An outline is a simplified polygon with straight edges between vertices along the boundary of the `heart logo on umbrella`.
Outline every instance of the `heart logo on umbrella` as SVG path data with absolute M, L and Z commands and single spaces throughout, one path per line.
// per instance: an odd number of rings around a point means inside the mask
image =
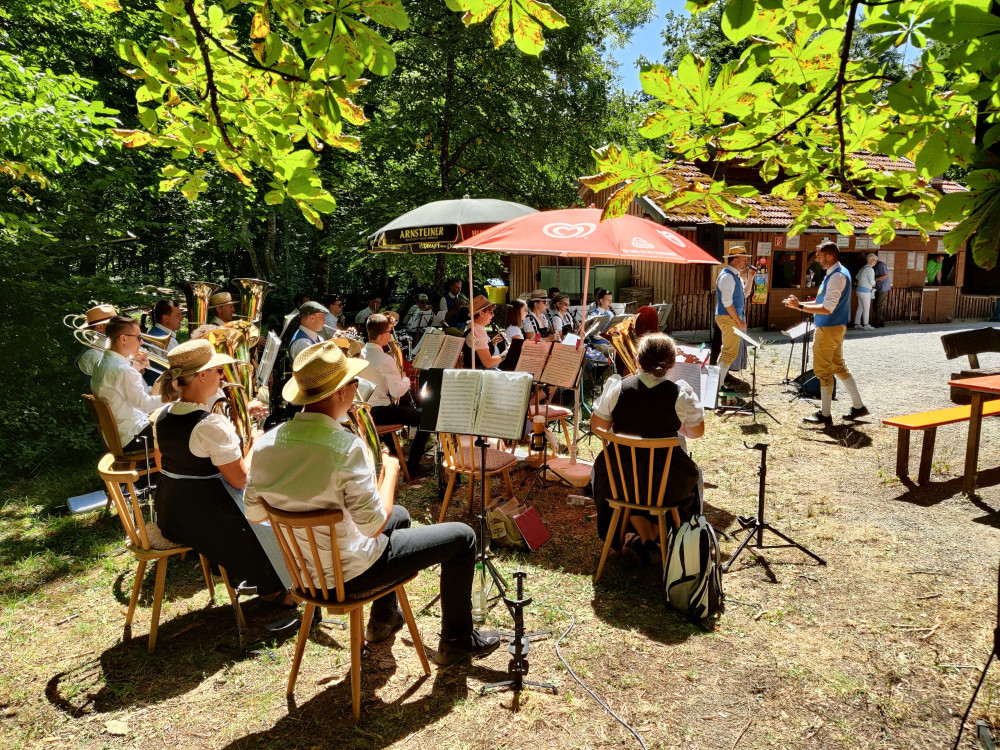
M 596 225 L 591 223 L 583 223 L 573 224 L 560 222 L 546 225 L 542 228 L 542 232 L 548 236 L 557 239 L 572 239 L 581 238 L 593 233 L 596 229 Z
M 633 237 L 631 245 L 636 248 L 643 249 L 655 249 L 654 245 L 643 238 L 639 237 Z

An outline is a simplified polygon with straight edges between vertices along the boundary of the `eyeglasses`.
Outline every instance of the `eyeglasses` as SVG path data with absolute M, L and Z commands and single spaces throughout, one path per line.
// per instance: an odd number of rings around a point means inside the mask
M 354 386 L 356 389 L 359 385 L 359 378 L 355 378 L 350 381 L 349 381 L 345 387 L 347 387 Z
M 138 339 L 141 338 L 141 334 L 120 334 L 120 336 L 125 337 L 134 337 Z

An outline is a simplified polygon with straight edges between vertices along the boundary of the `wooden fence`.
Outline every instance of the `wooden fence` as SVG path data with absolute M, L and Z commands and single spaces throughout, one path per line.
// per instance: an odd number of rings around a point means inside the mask
M 965 295 L 959 292 L 954 320 L 990 320 L 997 307 L 998 296 Z
M 674 331 L 707 330 L 715 319 L 715 297 L 714 292 L 705 291 L 703 292 L 675 295 L 670 328 Z M 764 328 L 767 324 L 767 305 L 752 305 L 748 305 L 748 328 Z

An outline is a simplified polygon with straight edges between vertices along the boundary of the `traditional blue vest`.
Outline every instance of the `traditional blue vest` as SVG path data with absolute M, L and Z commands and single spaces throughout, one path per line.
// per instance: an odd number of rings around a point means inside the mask
M 717 280 L 716 289 L 716 296 L 717 300 L 716 311 L 716 315 L 724 315 L 728 314 L 726 309 L 722 302 L 722 296 L 718 287 L 718 283 L 722 278 L 724 273 L 732 275 L 735 281 L 733 296 L 733 305 L 737 314 L 741 319 L 745 318 L 744 314 L 745 308 L 745 295 L 742 281 L 738 273 L 732 268 L 728 266 L 720 272 Z
M 843 266 L 839 266 L 835 269 L 828 270 L 823 280 L 818 294 L 815 301 L 818 304 L 823 304 L 828 284 L 832 277 L 837 274 L 843 277 L 846 282 L 836 307 L 831 314 L 815 314 L 815 327 L 832 327 L 845 325 L 849 322 L 851 298 L 850 292 L 851 286 L 851 278 L 849 273 Z

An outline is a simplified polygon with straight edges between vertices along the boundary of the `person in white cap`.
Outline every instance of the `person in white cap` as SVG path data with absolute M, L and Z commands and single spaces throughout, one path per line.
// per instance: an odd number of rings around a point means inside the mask
M 214 314 L 209 323 L 220 326 L 233 320 L 235 312 L 235 304 L 232 299 L 232 295 L 228 292 L 220 292 L 211 296 L 210 300 L 209 309 L 214 309 Z
M 383 476 L 376 478 L 361 438 L 341 424 L 354 399 L 360 373 L 368 366 L 366 360 L 347 358 L 333 341 L 310 346 L 297 358 L 282 394 L 287 401 L 305 407 L 289 421 L 267 432 L 255 441 L 247 495 L 247 512 L 252 521 L 263 507 L 250 499 L 257 495 L 274 508 L 293 513 L 337 509 L 345 513 L 334 540 L 325 530 L 315 528 L 315 546 L 320 555 L 328 555 L 333 543 L 338 547 L 343 573 L 343 589 L 349 595 L 384 587 L 440 563 L 441 634 L 435 661 L 442 666 L 489 654 L 499 646 L 499 635 L 492 631 L 477 631 L 473 628 L 471 598 L 476 552 L 476 533 L 466 524 L 454 522 L 411 528 L 409 513 L 394 502 L 400 463 L 392 456 L 383 457 Z M 393 590 L 373 602 L 365 636 L 370 643 L 386 640 L 405 623 Z
M 745 331 L 747 327 L 746 318 L 747 294 L 751 280 L 750 276 L 744 273 L 749 263 L 749 254 L 744 246 L 734 246 L 728 257 L 728 265 L 719 272 L 716 284 L 716 310 L 715 321 L 722 333 L 722 349 L 719 361 L 720 370 L 719 379 L 719 388 L 723 388 L 728 371 L 740 357 L 743 341 L 734 331 Z
M 410 308 L 404 319 L 404 328 L 409 331 L 421 331 L 429 326 L 433 321 L 435 311 L 429 303 L 428 295 L 422 293 L 417 296 L 416 303 Z

